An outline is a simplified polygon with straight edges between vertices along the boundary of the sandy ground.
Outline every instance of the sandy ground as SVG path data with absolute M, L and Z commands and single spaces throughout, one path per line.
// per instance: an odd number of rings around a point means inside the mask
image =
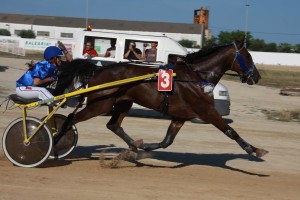
M 137 163 L 122 161 L 114 169 L 102 167 L 98 156 L 104 154 L 106 164 L 110 164 L 117 153 L 127 148 L 126 144 L 104 127 L 110 117 L 98 117 L 77 125 L 79 132 L 79 138 L 78 145 L 68 159 L 57 161 L 49 160 L 42 167 L 28 169 L 13 166 L 5 157 L 0 149 L 0 199 L 29 199 L 127 199 L 136 200 L 147 199 L 151 200 L 160 199 L 166 200 L 183 199 L 212 199 L 216 200 L 227 199 L 262 199 L 295 200 L 300 198 L 300 124 L 295 122 L 281 122 L 267 120 L 260 110 L 265 109 L 294 109 L 300 107 L 300 97 L 279 96 L 279 90 L 260 86 L 249 86 L 227 81 L 222 81 L 229 89 L 231 97 L 231 115 L 227 117 L 228 121 L 233 121 L 230 125 L 246 140 L 255 146 L 262 147 L 270 151 L 262 160 L 246 155 L 235 142 L 229 139 L 210 124 L 195 124 L 188 122 L 184 125 L 172 146 L 168 148 L 150 153 L 139 152 Z M 122 126 L 134 139 L 143 139 L 147 142 L 157 142 L 162 140 L 169 124 L 169 120 L 127 117 Z M 0 72 L 0 88 L 5 91 L 0 94 L 1 102 L 7 94 L 13 93 L 15 80 L 23 73 L 25 60 L 0 58 L 0 66 L 8 66 L 6 70 Z M 21 111 L 17 109 L 4 112 L 1 106 L 0 121 L 0 135 L 1 137 L 6 126 L 14 119 L 21 116 Z M 45 108 L 41 108 L 30 111 L 30 115 L 41 117 L 45 114 Z M 69 108 L 58 112 L 65 114 L 71 112 Z

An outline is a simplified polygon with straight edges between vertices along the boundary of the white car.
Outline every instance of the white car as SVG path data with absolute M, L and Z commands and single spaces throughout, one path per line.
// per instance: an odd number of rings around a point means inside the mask
M 215 103 L 215 107 L 218 112 L 221 116 L 225 116 L 230 114 L 230 100 L 229 93 L 227 87 L 220 83 L 218 83 L 215 87 L 213 91 L 214 99 Z M 132 108 L 131 109 L 128 114 L 131 116 L 135 116 L 150 117 L 156 118 L 165 117 L 162 113 L 146 108 L 134 103 Z M 191 121 L 197 123 L 202 122 L 200 119 L 194 119 Z
M 220 83 L 218 83 L 214 89 L 213 93 L 214 95 L 215 107 L 218 112 L 221 116 L 225 116 L 230 114 L 230 98 L 228 90 L 226 86 Z

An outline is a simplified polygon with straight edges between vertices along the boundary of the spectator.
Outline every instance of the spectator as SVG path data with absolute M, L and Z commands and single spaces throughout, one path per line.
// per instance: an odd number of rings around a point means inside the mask
M 111 47 L 106 50 L 105 57 L 108 57 L 115 58 L 116 44 L 116 39 L 111 39 L 110 43 L 111 45 Z
M 97 51 L 95 50 L 93 45 L 92 42 L 88 41 L 87 43 L 86 41 L 85 48 L 83 51 L 83 54 L 85 58 L 97 57 L 98 55 Z
M 145 60 L 149 62 L 154 62 L 156 61 L 157 53 L 157 43 L 152 42 L 151 44 L 151 48 L 150 49 L 146 49 L 144 52 L 145 52 L 144 56 L 145 54 Z M 145 44 L 144 47 L 145 49 Z
M 128 49 L 125 53 L 124 56 L 125 59 L 134 60 L 140 60 L 142 56 L 142 53 L 140 49 L 136 48 L 136 44 L 133 40 L 132 42 L 130 42 Z

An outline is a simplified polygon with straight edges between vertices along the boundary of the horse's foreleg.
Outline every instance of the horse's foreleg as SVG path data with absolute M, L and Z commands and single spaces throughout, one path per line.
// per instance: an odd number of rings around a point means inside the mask
M 131 150 L 137 151 L 137 147 L 139 146 L 141 142 L 137 141 L 135 141 L 125 132 L 121 126 L 121 124 L 124 118 L 125 117 L 132 106 L 132 102 L 128 101 L 123 101 L 119 102 L 114 105 L 114 110 L 111 118 L 107 124 L 107 128 L 113 132 L 118 136 L 124 141 L 125 141 Z
M 235 130 L 225 123 L 221 116 L 219 115 L 215 109 L 212 109 L 212 110 L 207 113 L 209 113 L 204 120 L 212 124 L 220 130 L 227 136 L 231 139 L 236 141 L 242 149 L 246 151 L 249 154 L 254 154 L 258 157 L 261 157 L 268 153 L 266 150 L 257 148 L 248 143 L 243 139 L 239 136 L 239 135 Z
M 182 121 L 172 120 L 165 137 L 163 141 L 159 143 L 145 143 L 140 146 L 140 148 L 146 151 L 149 151 L 161 148 L 166 148 L 172 144 L 177 134 L 183 125 L 185 121 Z

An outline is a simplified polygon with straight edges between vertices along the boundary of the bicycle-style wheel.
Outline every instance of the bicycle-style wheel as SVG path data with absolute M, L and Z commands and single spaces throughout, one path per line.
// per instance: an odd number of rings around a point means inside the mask
M 51 153 L 49 158 L 56 159 L 60 159 L 65 157 L 69 155 L 73 150 L 76 147 L 78 139 L 78 133 L 77 129 L 75 125 L 73 125 L 71 129 L 66 132 L 60 139 L 58 143 L 53 145 Z M 48 120 L 47 125 L 49 129 L 57 133 L 60 131 L 62 126 L 67 118 L 66 116 L 59 114 L 53 114 L 54 120 L 52 125 L 51 120 Z M 55 140 L 55 134 L 54 136 L 53 140 L 54 138 Z M 45 117 L 41 119 L 43 120 Z
M 25 143 L 24 140 L 23 118 L 18 118 L 9 124 L 5 131 L 3 135 L 2 144 L 5 156 L 14 164 L 21 167 L 35 167 L 41 165 L 45 161 L 46 161 L 50 154 L 52 148 L 53 140 L 50 131 L 46 125 L 43 125 L 37 133 L 32 137 L 28 143 Z M 41 124 L 41 120 L 31 117 L 26 117 L 27 134 L 29 138 L 35 131 L 37 127 Z

